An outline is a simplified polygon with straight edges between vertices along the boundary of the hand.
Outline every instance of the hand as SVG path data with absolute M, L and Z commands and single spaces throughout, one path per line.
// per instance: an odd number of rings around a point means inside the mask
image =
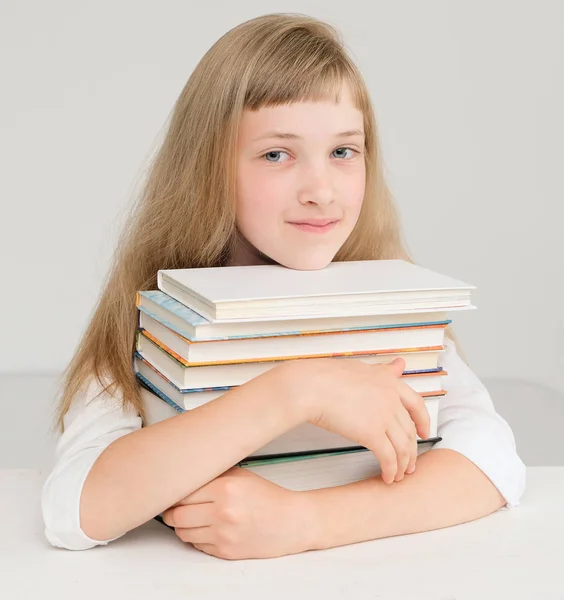
M 164 512 L 162 516 L 165 523 L 175 528 L 176 533 L 182 541 L 191 543 L 195 548 L 209 554 L 226 559 L 265 558 L 297 553 L 310 549 L 308 533 L 312 519 L 308 518 L 304 494 L 288 490 L 242 468 L 235 467 L 203 486 Z
M 430 419 L 423 398 L 408 385 L 400 380 L 405 367 L 405 360 L 398 358 L 388 364 L 371 365 L 357 360 L 342 360 L 331 358 L 292 362 L 288 366 L 294 373 L 285 373 L 284 377 L 291 377 L 298 401 L 306 405 L 307 420 L 315 425 L 343 436 L 371 450 L 379 461 L 382 472 L 382 478 L 387 484 L 403 479 L 404 473 L 410 474 L 414 471 L 417 458 L 417 432 L 422 439 L 429 437 Z

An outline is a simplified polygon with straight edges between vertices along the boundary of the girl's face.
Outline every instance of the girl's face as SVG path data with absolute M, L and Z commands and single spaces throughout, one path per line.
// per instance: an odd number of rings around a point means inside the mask
M 261 254 L 289 268 L 307 270 L 324 268 L 330 263 L 353 229 L 358 219 L 365 192 L 365 167 L 363 114 L 354 106 L 349 90 L 344 87 L 340 102 L 304 102 L 274 107 L 264 107 L 255 112 L 246 110 L 243 115 L 238 137 L 236 215 L 238 228 L 248 244 L 242 243 L 232 260 L 233 265 L 266 262 Z

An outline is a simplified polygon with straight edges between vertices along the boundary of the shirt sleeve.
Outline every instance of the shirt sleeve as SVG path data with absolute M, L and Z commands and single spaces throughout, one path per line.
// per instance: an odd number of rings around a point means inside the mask
M 99 545 L 105 545 L 121 536 L 107 540 L 94 540 L 84 533 L 80 525 L 80 500 L 84 483 L 91 468 L 102 452 L 116 439 L 141 428 L 142 420 L 135 409 L 123 409 L 121 396 L 117 394 L 113 398 L 105 389 L 93 378 L 85 387 L 85 391 L 76 397 L 64 418 L 64 431 L 57 443 L 55 454 L 55 465 L 42 486 L 41 506 L 46 538 L 53 546 L 73 550 L 84 550 Z
M 506 501 L 506 508 L 512 508 L 518 505 L 525 488 L 526 474 L 526 467 L 518 455 L 513 433 L 507 422 L 497 413 L 489 393 L 483 384 L 458 354 L 454 342 L 446 337 L 445 342 L 445 350 L 441 361 L 443 369 L 449 374 L 443 377 L 443 387 L 448 393 L 441 398 L 438 417 L 438 435 L 443 438 L 433 446 L 433 450 L 444 448 L 458 452 L 473 462 L 492 481 Z

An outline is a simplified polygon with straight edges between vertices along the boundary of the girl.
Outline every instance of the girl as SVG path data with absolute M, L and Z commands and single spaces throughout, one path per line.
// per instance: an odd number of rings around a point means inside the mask
M 383 176 L 374 115 L 366 85 L 333 27 L 303 15 L 272 14 L 253 19 L 229 31 L 208 51 L 190 77 L 175 106 L 166 138 L 151 168 L 146 187 L 117 248 L 113 267 L 87 330 L 67 371 L 58 415 L 62 433 L 57 448 L 57 461 L 43 487 L 42 506 L 46 536 L 52 545 L 70 549 L 85 549 L 110 542 L 159 514 L 182 540 L 209 554 L 227 558 L 270 557 L 454 525 L 518 504 L 525 484 L 525 467 L 517 454 L 512 431 L 494 409 L 488 392 L 461 358 L 450 335 L 441 364 L 448 372 L 439 417 L 440 442 L 416 460 L 416 433 L 424 437 L 429 424 L 422 400 L 401 379 L 404 361 L 378 366 L 334 359 L 288 361 L 206 405 L 155 424 L 145 424 L 141 391 L 131 367 L 137 321 L 136 290 L 155 289 L 158 269 L 274 262 L 295 269 L 321 269 L 333 260 L 409 258 L 401 242 L 397 214 Z M 269 441 L 306 420 L 370 447 L 380 460 L 383 476 L 340 487 L 299 493 L 284 489 L 233 465 Z

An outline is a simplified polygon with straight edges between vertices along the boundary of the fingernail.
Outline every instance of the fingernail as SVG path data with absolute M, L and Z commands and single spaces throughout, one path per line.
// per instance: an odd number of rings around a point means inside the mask
M 413 465 L 409 467 L 408 468 L 407 470 L 406 473 L 411 474 L 415 471 L 415 465 Z

